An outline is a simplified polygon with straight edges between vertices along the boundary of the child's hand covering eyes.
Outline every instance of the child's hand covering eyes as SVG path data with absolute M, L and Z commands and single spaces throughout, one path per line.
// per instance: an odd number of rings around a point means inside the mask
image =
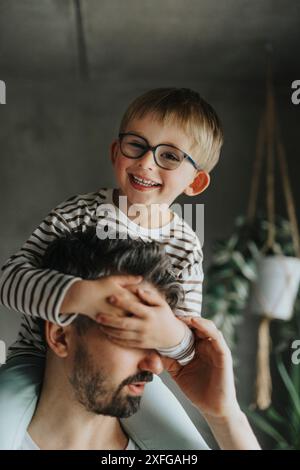
M 135 347 L 149 349 L 169 348 L 180 344 L 185 334 L 187 326 L 175 316 L 168 304 L 158 292 L 156 289 L 150 287 L 146 289 L 138 286 L 127 286 L 127 290 L 131 291 L 136 296 L 134 300 L 125 295 L 118 295 L 114 294 L 109 300 L 112 305 L 128 312 L 127 317 L 120 317 L 116 315 L 109 315 L 99 314 L 96 320 L 102 324 L 102 330 L 112 341 L 121 346 L 128 347 Z

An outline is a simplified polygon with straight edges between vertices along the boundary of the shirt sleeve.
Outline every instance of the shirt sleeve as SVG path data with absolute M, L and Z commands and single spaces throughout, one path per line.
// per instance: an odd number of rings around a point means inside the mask
M 39 268 L 42 257 L 45 252 L 47 247 L 52 241 L 61 236 L 65 231 L 70 231 L 70 227 L 59 210 L 53 210 L 42 222 L 17 253 L 10 257 L 3 267 L 0 279 L 0 303 L 9 308 L 33 317 L 36 317 L 56 323 L 62 326 L 70 323 L 76 315 L 60 315 L 60 308 L 66 292 L 73 283 L 80 279 L 80 278 L 60 273 L 54 270 Z
M 186 331 L 183 339 L 179 345 L 172 347 L 168 348 L 158 349 L 158 351 L 162 356 L 166 356 L 170 358 L 174 359 L 179 362 L 179 364 L 183 365 L 187 365 L 193 358 L 195 354 L 195 350 L 194 346 L 195 342 L 195 337 L 191 329 L 186 325 Z
M 175 310 L 175 314 L 178 316 L 201 316 L 202 300 L 202 295 L 203 277 L 204 279 L 202 264 L 202 258 L 199 254 L 196 259 L 193 259 L 193 262 L 187 266 L 179 273 L 178 278 L 178 282 L 180 282 L 184 292 L 184 296 L 183 301 L 179 304 Z

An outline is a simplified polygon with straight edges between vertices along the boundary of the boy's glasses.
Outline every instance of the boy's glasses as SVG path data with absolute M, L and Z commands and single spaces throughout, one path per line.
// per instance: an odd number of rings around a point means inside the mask
M 173 170 L 179 167 L 183 160 L 188 160 L 193 165 L 196 170 L 200 171 L 201 169 L 189 155 L 172 145 L 160 144 L 154 147 L 150 146 L 146 139 L 133 133 L 120 133 L 119 136 L 120 147 L 123 155 L 129 158 L 136 159 L 141 158 L 147 151 L 151 150 L 156 164 L 160 167 L 167 170 Z

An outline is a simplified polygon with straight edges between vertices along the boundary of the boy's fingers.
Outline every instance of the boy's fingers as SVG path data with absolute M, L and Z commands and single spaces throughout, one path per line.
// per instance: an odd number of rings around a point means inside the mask
M 105 314 L 117 317 L 123 317 L 125 314 L 124 310 L 121 308 L 115 306 L 107 302 L 105 306 L 105 309 L 101 308 L 101 311 L 97 314 L 95 319 L 96 319 L 97 322 L 98 315 Z
M 126 289 L 137 296 L 138 296 L 138 287 L 139 289 L 138 285 L 130 285 L 126 286 Z
M 154 289 L 152 290 L 145 289 L 140 287 L 137 287 L 137 292 L 141 300 L 145 301 L 148 305 L 153 306 L 157 306 L 161 305 L 162 301 L 162 299 L 160 295 Z
M 143 279 L 143 277 L 142 276 L 126 275 L 115 275 L 111 277 L 113 277 L 115 281 L 117 281 L 121 286 L 125 286 L 131 284 L 136 284 L 140 283 Z
M 182 321 L 189 326 L 191 326 L 192 322 L 192 318 L 194 317 L 190 317 L 181 316 L 177 317 Z
M 141 322 L 138 318 L 119 317 L 107 315 L 99 314 L 97 317 L 97 321 L 103 325 L 105 326 L 109 326 L 109 327 L 122 329 L 130 331 L 139 331 L 139 327 Z
M 107 301 L 106 300 L 105 304 L 102 303 L 100 307 L 98 309 L 98 313 L 93 317 L 96 322 L 98 322 L 98 315 L 108 315 L 120 318 L 126 316 L 126 311 L 120 307 L 116 306 L 111 303 Z
M 116 306 L 141 318 L 145 318 L 147 314 L 145 311 L 145 307 L 141 302 L 137 301 L 136 297 L 134 296 L 130 296 L 122 294 L 123 295 L 115 295 L 108 297 L 107 301 L 113 305 Z
M 103 333 L 109 337 L 122 340 L 130 340 L 139 341 L 139 332 L 130 331 L 113 328 L 111 328 L 108 326 L 101 326 L 101 331 L 102 329 Z
M 160 294 L 155 289 L 141 287 L 138 285 L 134 285 L 132 286 L 127 286 L 127 290 L 129 290 L 137 296 L 148 304 L 152 306 L 156 306 L 161 305 L 161 304 L 163 300 Z

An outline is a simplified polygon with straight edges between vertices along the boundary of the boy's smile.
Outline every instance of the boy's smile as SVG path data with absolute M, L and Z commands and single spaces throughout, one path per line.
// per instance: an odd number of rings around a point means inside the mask
M 133 204 L 142 204 L 149 206 L 152 204 L 167 204 L 169 207 L 179 195 L 184 192 L 189 195 L 199 194 L 209 185 L 209 176 L 203 171 L 197 172 L 193 166 L 187 161 L 183 161 L 180 166 L 173 170 L 167 170 L 158 166 L 155 162 L 153 153 L 150 149 L 141 157 L 137 159 L 129 158 L 122 154 L 119 141 L 115 140 L 111 146 L 111 156 L 119 189 L 119 195 L 126 195 L 128 199 L 128 207 Z M 131 132 L 147 140 L 152 147 L 162 143 L 172 145 L 180 149 L 189 154 L 192 144 L 191 138 L 186 135 L 179 127 L 171 124 L 164 124 L 151 115 L 146 115 L 145 117 L 131 121 L 124 132 Z M 201 174 L 201 184 L 197 186 L 192 185 L 198 172 Z
M 152 179 L 148 179 L 147 177 L 143 176 L 142 172 L 140 170 L 139 174 L 135 173 L 129 173 L 129 179 L 131 183 L 134 188 L 140 191 L 148 191 L 157 188 L 162 185 L 161 183 Z

